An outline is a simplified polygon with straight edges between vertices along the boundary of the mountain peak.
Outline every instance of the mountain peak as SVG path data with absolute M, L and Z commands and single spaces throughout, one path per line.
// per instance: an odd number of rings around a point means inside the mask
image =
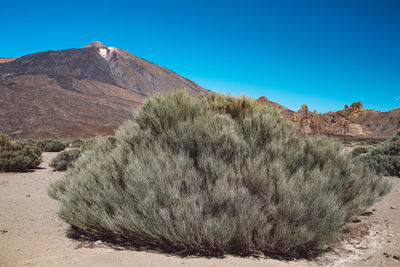
M 88 45 L 85 46 L 85 48 L 95 47 L 96 48 L 107 48 L 107 46 L 106 46 L 102 43 L 99 41 L 94 41 Z

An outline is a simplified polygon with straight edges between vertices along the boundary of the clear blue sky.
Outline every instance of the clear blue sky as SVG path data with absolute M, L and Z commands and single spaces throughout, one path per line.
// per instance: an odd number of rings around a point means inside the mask
M 310 109 L 320 112 L 342 109 L 344 105 L 361 100 L 365 107 L 386 111 L 400 106 L 400 1 L 392 0 L 329 1 L 325 0 L 307 1 L 294 0 L 260 1 L 243 0 L 239 1 L 197 0 L 173 1 L 117 1 L 73 1 L 30 1 L 0 0 L 0 57 L 20 56 L 40 51 L 82 47 L 97 39 L 109 46 L 122 48 L 136 55 L 163 66 L 197 82 L 204 87 L 219 92 L 248 95 L 255 98 L 264 95 L 270 99 L 295 110 L 299 109 L 303 103 L 307 103 Z

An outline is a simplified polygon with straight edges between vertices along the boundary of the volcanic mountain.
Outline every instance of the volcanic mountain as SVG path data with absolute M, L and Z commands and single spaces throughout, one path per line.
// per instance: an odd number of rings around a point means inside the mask
M 115 130 L 127 119 L 131 119 L 133 110 L 144 102 L 146 98 L 156 93 L 162 93 L 180 89 L 188 90 L 192 95 L 211 93 L 197 84 L 165 68 L 138 57 L 122 49 L 106 46 L 99 42 L 94 42 L 80 49 L 70 49 L 58 51 L 47 51 L 16 58 L 0 59 L 0 133 L 5 133 L 19 137 L 84 137 L 113 134 Z

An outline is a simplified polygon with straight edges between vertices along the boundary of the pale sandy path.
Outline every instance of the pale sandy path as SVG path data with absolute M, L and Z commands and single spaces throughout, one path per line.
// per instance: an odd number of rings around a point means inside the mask
M 211 259 L 191 257 L 182 258 L 165 254 L 150 252 L 123 250 L 116 250 L 103 245 L 97 246 L 93 244 L 93 248 L 83 247 L 81 243 L 67 238 L 65 233 L 67 225 L 56 217 L 57 202 L 47 196 L 47 188 L 49 184 L 62 176 L 61 172 L 52 172 L 48 166 L 49 160 L 58 153 L 44 153 L 44 161 L 40 169 L 30 173 L 0 173 L 0 230 L 7 229 L 6 233 L 0 232 L 0 266 L 164 266 L 178 266 L 182 265 L 191 266 L 318 266 L 400 266 L 400 261 L 384 256 L 384 252 L 394 255 L 400 254 L 400 196 L 400 178 L 385 178 L 394 181 L 394 187 L 391 193 L 380 202 L 375 205 L 376 211 L 370 216 L 360 216 L 361 222 L 350 225 L 354 230 L 344 236 L 344 240 L 332 245 L 333 251 L 325 253 L 317 259 L 312 261 L 300 260 L 287 262 L 270 259 L 259 259 L 228 256 L 222 259 L 212 258 Z M 368 234 L 361 239 L 357 233 L 360 228 L 365 230 L 367 226 L 371 227 Z

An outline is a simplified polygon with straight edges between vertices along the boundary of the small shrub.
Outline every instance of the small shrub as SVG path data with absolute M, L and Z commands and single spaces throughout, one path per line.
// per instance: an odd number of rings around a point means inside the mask
M 111 136 L 106 136 L 108 137 L 95 137 L 84 140 L 86 141 L 81 141 L 84 143 L 78 148 L 72 149 L 68 151 L 63 151 L 54 158 L 53 158 L 49 164 L 49 166 L 53 168 L 58 171 L 64 171 L 68 168 L 72 167 L 74 163 L 78 158 L 83 151 L 91 149 L 95 146 L 96 142 L 96 140 L 101 139 L 106 139 L 113 143 L 115 142 L 115 138 Z
M 343 145 L 347 146 L 345 145 L 351 145 L 352 144 L 351 141 L 345 139 L 342 141 Z
M 28 169 L 32 169 L 40 165 L 41 161 L 41 151 L 37 146 L 32 145 L 28 142 L 14 142 L 6 135 L 0 135 L 0 171 L 24 171 Z
M 45 139 L 41 140 L 38 140 L 37 142 L 37 146 L 41 148 L 43 152 L 59 152 L 63 150 L 67 147 L 67 143 L 61 141 L 56 139 Z
M 75 148 L 78 148 L 84 145 L 85 141 L 82 141 L 84 140 L 77 138 L 79 139 L 75 139 L 71 142 L 71 146 Z
M 57 156 L 50 161 L 49 166 L 53 168 L 58 171 L 64 171 L 68 168 L 71 167 L 76 160 L 79 156 L 81 151 L 80 149 L 70 149 L 72 150 L 68 150 L 60 152 Z
M 400 177 L 400 132 L 392 138 L 386 141 L 381 145 L 373 149 L 367 153 L 359 156 L 358 159 L 371 167 L 376 170 L 376 172 L 380 173 L 384 175 L 389 175 L 396 176 Z
M 362 154 L 367 153 L 370 149 L 368 147 L 364 147 L 360 146 L 362 147 L 357 147 L 352 150 L 351 153 L 353 157 L 356 157 Z
M 259 104 L 245 97 L 238 98 L 213 95 L 198 100 L 182 92 L 154 96 L 135 113 L 135 122 L 130 121 L 121 126 L 114 139 L 101 138 L 94 141 L 94 146 L 81 154 L 72 168 L 67 169 L 65 176 L 51 185 L 49 195 L 60 202 L 59 216 L 74 227 L 88 234 L 101 238 L 129 241 L 134 244 L 150 246 L 176 252 L 210 254 L 256 254 L 260 252 L 268 254 L 298 255 L 321 249 L 342 231 L 346 222 L 373 204 L 376 199 L 389 191 L 390 185 L 352 157 L 341 153 L 342 146 L 335 141 L 320 137 L 307 137 L 293 130 L 291 124 L 286 121 L 276 108 Z

